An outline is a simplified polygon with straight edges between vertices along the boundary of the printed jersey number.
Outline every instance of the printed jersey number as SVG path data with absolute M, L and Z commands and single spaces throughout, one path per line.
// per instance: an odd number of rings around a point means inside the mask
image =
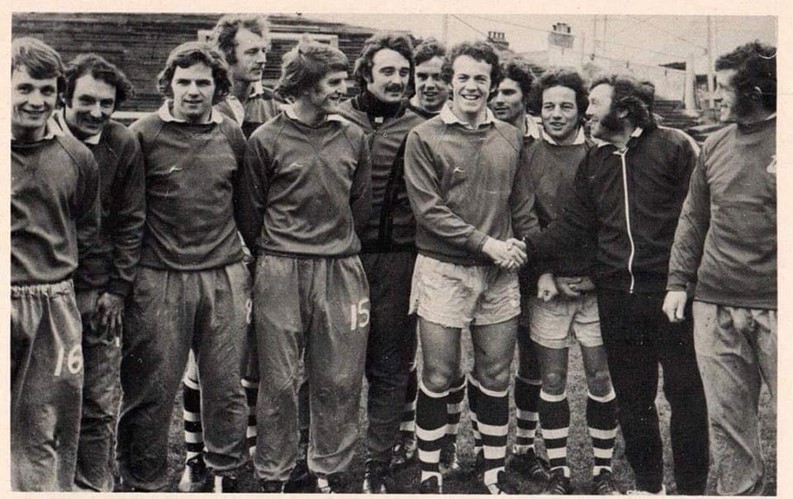
M 351 331 L 355 331 L 359 328 L 366 327 L 369 323 L 370 316 L 369 307 L 369 298 L 365 298 L 360 300 L 357 304 L 353 304 L 350 306 L 351 314 Z
M 76 374 L 82 371 L 83 361 L 81 346 L 82 345 L 78 344 L 73 346 L 65 360 L 67 370 L 72 374 Z M 53 375 L 57 377 L 61 375 L 64 363 L 65 349 L 61 346 L 58 350 L 58 356 L 54 373 Z

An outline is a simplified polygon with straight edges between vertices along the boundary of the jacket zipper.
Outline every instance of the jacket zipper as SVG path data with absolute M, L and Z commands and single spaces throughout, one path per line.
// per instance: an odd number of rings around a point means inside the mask
M 625 215 L 626 227 L 631 249 L 627 264 L 627 269 L 631 278 L 629 294 L 633 294 L 634 291 L 635 281 L 632 269 L 633 260 L 635 255 L 635 247 L 631 227 L 629 207 L 629 201 L 627 177 L 627 170 L 626 159 L 627 149 L 620 151 L 615 151 L 615 154 L 619 155 L 621 159 L 622 175 L 623 180 L 624 200 Z

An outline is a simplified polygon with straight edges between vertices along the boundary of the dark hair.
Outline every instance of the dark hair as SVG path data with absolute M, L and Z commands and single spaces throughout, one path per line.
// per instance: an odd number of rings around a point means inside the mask
M 355 62 L 353 75 L 361 90 L 366 88 L 367 78 L 371 79 L 372 75 L 373 60 L 376 53 L 383 49 L 387 49 L 394 50 L 405 58 L 410 63 L 410 70 L 412 74 L 414 65 L 412 56 L 413 48 L 410 38 L 406 35 L 391 33 L 380 33 L 372 36 L 365 41 L 360 55 Z
M 126 76 L 119 68 L 95 53 L 79 54 L 66 64 L 64 75 L 65 79 L 64 99 L 66 103 L 71 103 L 74 93 L 77 80 L 83 76 L 89 75 L 114 87 L 116 92 L 115 105 L 116 109 L 122 103 L 133 95 L 133 88 Z
M 503 79 L 511 79 L 517 83 L 522 93 L 522 98 L 525 110 L 529 109 L 532 84 L 534 81 L 534 76 L 528 62 L 520 57 L 514 57 L 501 64 L 501 70 L 503 74 Z
M 330 45 L 303 39 L 296 47 L 283 56 L 280 80 L 275 91 L 282 96 L 297 98 L 306 90 L 312 88 L 329 73 L 335 71 L 347 71 L 349 65 L 348 60 L 344 53 Z
M 553 68 L 546 71 L 535 83 L 532 92 L 532 104 L 538 112 L 542 108 L 543 96 L 543 92 L 548 89 L 557 86 L 568 88 L 575 92 L 575 98 L 580 120 L 584 123 L 588 104 L 588 92 L 584 78 L 578 72 L 571 69 L 561 68 Z
M 717 71 L 730 69 L 737 70 L 731 82 L 739 98 L 745 96 L 759 96 L 761 105 L 767 110 L 776 112 L 777 82 L 777 51 L 776 47 L 756 41 L 739 46 L 732 52 L 719 56 L 714 64 Z
M 227 64 L 221 53 L 205 42 L 190 41 L 182 44 L 173 49 L 169 55 L 164 68 L 158 76 L 158 90 L 164 97 L 172 97 L 171 83 L 176 67 L 187 68 L 197 64 L 202 63 L 211 68 L 215 87 L 214 104 L 224 99 L 229 93 L 232 85 Z
M 442 69 L 442 77 L 447 84 L 451 84 L 453 73 L 453 64 L 457 57 L 464 56 L 468 56 L 476 60 L 490 64 L 491 68 L 491 89 L 496 88 L 503 78 L 498 55 L 492 45 L 483 41 L 476 41 L 474 42 L 463 42 L 454 46 L 448 54 L 446 55 Z
M 237 62 L 235 51 L 237 44 L 235 39 L 237 34 L 240 29 L 245 29 L 266 38 L 269 32 L 269 24 L 265 16 L 253 14 L 227 14 L 220 18 L 214 28 L 210 38 L 211 43 L 222 51 L 228 64 L 232 65 Z
M 601 76 L 595 79 L 590 86 L 590 91 L 601 84 L 606 84 L 612 87 L 611 110 L 616 112 L 627 111 L 627 118 L 634 126 L 644 128 L 655 123 L 651 110 L 654 99 L 654 87 L 645 83 L 640 82 L 632 76 L 619 74 L 610 74 Z M 648 93 L 652 88 L 652 94 Z
M 63 80 L 63 64 L 60 56 L 54 49 L 42 41 L 32 37 L 22 37 L 13 40 L 11 50 L 11 72 L 12 72 L 24 66 L 31 77 L 35 79 L 43 79 L 56 78 L 57 82 L 57 90 L 62 91 L 64 85 Z
M 412 54 L 413 60 L 413 64 L 416 66 L 430 60 L 435 57 L 444 57 L 446 53 L 446 46 L 434 38 L 430 37 L 420 43 L 415 49 Z

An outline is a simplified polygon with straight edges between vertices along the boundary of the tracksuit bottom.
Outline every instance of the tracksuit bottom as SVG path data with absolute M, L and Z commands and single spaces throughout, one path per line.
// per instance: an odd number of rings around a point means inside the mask
M 163 490 L 168 484 L 167 465 L 169 431 L 175 399 L 191 348 L 195 354 L 202 382 L 201 411 L 204 423 L 205 462 L 218 475 L 232 472 L 243 465 L 247 458 L 245 435 L 248 413 L 244 391 L 240 381 L 246 343 L 246 332 L 251 316 L 251 279 L 245 264 L 240 262 L 217 268 L 195 271 L 176 271 L 139 267 L 133 290 L 126 307 L 122 350 L 121 379 L 123 394 L 118 430 L 117 454 L 122 482 L 136 489 L 147 491 Z
M 764 381 L 771 395 L 773 409 L 776 416 L 777 376 L 777 311 L 725 306 L 696 301 L 693 305 L 696 350 L 708 404 L 716 483 L 716 493 L 720 495 L 759 495 L 763 493 L 765 473 L 760 440 L 759 407 L 761 386 Z
M 16 491 L 71 491 L 73 487 L 80 420 L 83 379 L 83 361 L 81 345 L 82 327 L 71 280 L 58 283 L 11 287 L 11 488 Z
M 677 494 L 701 495 L 705 492 L 709 460 L 708 420 L 704 392 L 694 349 L 691 309 L 686 310 L 686 319 L 680 323 L 671 324 L 661 309 L 665 293 L 632 293 L 603 289 L 598 289 L 598 301 L 602 336 L 606 348 L 610 373 L 617 398 L 619 420 L 625 443 L 625 454 L 634 471 L 637 489 L 653 492 L 659 491 L 663 483 L 663 449 L 655 400 L 658 386 L 658 366 L 660 362 L 663 373 L 663 391 L 671 407 L 670 430 Z
M 117 338 L 106 336 L 103 331 L 92 328 L 91 319 L 96 311 L 97 300 L 102 291 L 94 289 L 77 291 L 77 304 L 82 318 L 83 330 L 82 344 L 84 363 L 84 381 L 80 430 L 75 481 L 76 487 L 81 490 L 107 492 L 113 491 L 114 484 L 113 471 L 116 417 L 118 413 L 119 401 L 119 373 L 121 358 L 121 348 Z
M 308 467 L 317 476 L 324 477 L 347 469 L 353 458 L 358 429 L 358 415 L 370 319 L 369 292 L 366 277 L 358 256 L 342 257 L 297 257 L 261 254 L 257 263 L 254 296 L 254 313 L 259 357 L 260 383 L 257 410 L 258 437 L 254 473 L 259 480 L 286 481 L 296 463 L 298 446 L 298 392 L 301 381 L 301 357 L 304 361 L 309 388 L 310 422 L 308 456 Z
M 411 283 L 416 257 L 414 250 L 385 253 L 365 253 L 360 256 L 370 286 L 371 318 L 365 370 L 368 386 L 367 410 L 368 424 L 366 439 L 368 454 L 371 459 L 390 462 L 392 448 L 400 427 L 411 363 L 414 358 L 417 345 L 417 315 L 408 315 Z

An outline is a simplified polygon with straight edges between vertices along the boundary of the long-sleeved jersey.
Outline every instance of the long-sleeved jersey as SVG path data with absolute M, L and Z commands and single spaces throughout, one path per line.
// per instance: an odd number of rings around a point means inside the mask
M 166 103 L 161 109 L 138 120 L 130 128 L 138 138 L 143 156 L 146 182 L 146 221 L 141 253 L 140 265 L 155 268 L 173 270 L 203 270 L 220 267 L 243 260 L 242 247 L 234 217 L 234 201 L 245 144 L 243 133 L 236 123 L 214 112 L 210 123 L 194 124 L 177 121 L 171 116 Z
M 99 170 L 91 152 L 74 138 L 65 136 L 60 131 L 48 126 L 49 131 L 42 140 L 32 143 L 11 141 L 11 285 L 29 285 L 59 282 L 72 277 L 78 267 L 78 258 L 81 260 L 95 249 L 100 220 L 99 185 Z
M 458 121 L 447 105 L 439 115 L 414 128 L 409 134 L 406 147 L 405 168 L 408 195 L 418 223 L 416 243 L 420 253 L 442 261 L 465 265 L 488 265 L 493 263 L 480 251 L 488 236 L 501 240 L 516 236 L 520 239 L 539 229 L 534 208 L 534 194 L 529 185 L 528 168 L 521 155 L 523 138 L 516 127 L 494 119 L 491 112 L 487 110 L 488 118 L 478 129 L 472 129 Z
M 667 290 L 682 290 L 696 281 L 695 299 L 721 305 L 768 309 L 777 309 L 776 121 L 775 117 L 765 121 L 749 125 L 732 125 L 716 133 L 705 142 L 696 168 L 692 174 L 688 196 L 683 207 L 671 254 Z
M 299 121 L 286 111 L 258 129 L 251 137 L 246 148 L 243 178 L 237 211 L 240 230 L 247 245 L 260 251 L 278 254 L 321 256 L 347 256 L 359 253 L 361 245 L 355 229 L 364 225 L 369 216 L 371 195 L 369 152 L 363 130 L 338 116 L 331 115 L 320 125 L 313 127 Z

